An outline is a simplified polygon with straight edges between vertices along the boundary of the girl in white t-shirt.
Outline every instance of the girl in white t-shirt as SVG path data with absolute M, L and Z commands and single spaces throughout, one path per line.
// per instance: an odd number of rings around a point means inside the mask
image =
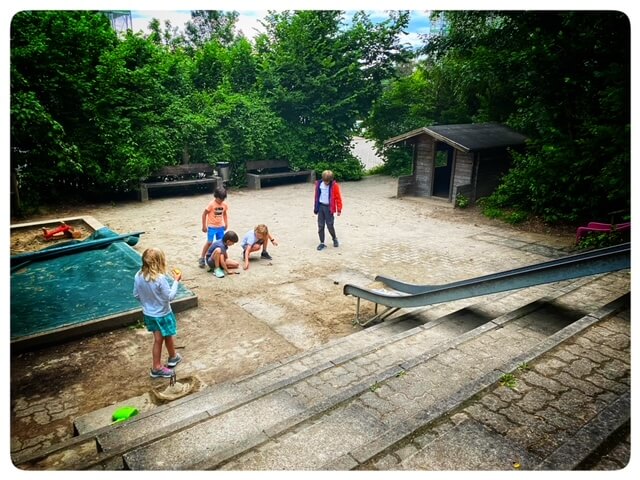
M 152 367 L 150 373 L 151 378 L 169 378 L 174 375 L 173 368 L 182 361 L 182 357 L 175 350 L 175 336 L 177 332 L 176 318 L 169 303 L 176 297 L 181 274 L 177 269 L 172 272 L 174 280 L 170 287 L 166 274 L 167 270 L 165 254 L 159 248 L 148 248 L 142 254 L 142 269 L 136 273 L 134 280 L 133 296 L 142 304 L 143 317 L 146 327 L 154 336 L 154 341 L 152 349 Z M 166 366 L 162 366 L 161 359 L 163 342 L 167 349 L 169 356 Z

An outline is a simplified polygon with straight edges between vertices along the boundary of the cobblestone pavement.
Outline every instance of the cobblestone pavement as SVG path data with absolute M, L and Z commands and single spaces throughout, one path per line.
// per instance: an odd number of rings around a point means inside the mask
M 344 185 L 347 207 L 339 221 L 340 248 L 316 252 L 317 236 L 309 203 L 312 198 L 308 185 L 289 185 L 249 192 L 242 190 L 230 193 L 234 211 L 234 228 L 240 232 L 266 220 L 280 242 L 272 262 L 255 262 L 249 271 L 217 281 L 198 268 L 195 260 L 201 247 L 200 216 L 208 195 L 156 199 L 149 202 L 87 207 L 44 218 L 91 215 L 117 232 L 146 230 L 138 250 L 154 245 L 161 248 L 184 269 L 185 284 L 199 294 L 199 308 L 179 313 L 180 339 L 187 349 L 181 375 L 198 374 L 207 385 L 222 383 L 299 352 L 353 332 L 354 299 L 342 296 L 342 284 L 349 282 L 368 286 L 379 273 L 414 283 L 429 284 L 453 281 L 557 257 L 570 251 L 573 236 L 523 232 L 490 219 L 478 219 L 443 202 L 395 198 L 396 180 L 377 176 Z M 11 452 L 27 453 L 73 436 L 72 421 L 78 416 L 146 392 L 154 385 L 148 378 L 150 338 L 145 330 L 123 329 L 11 358 Z M 380 217 L 382 211 L 392 213 L 393 226 Z M 332 319 L 326 315 L 328 292 L 331 296 Z M 609 367 L 629 368 L 620 359 Z M 525 377 L 516 393 L 531 384 Z M 167 217 L 175 223 L 169 231 L 166 227 Z M 113 375 L 113 365 L 123 374 Z M 287 206 L 286 215 L 281 214 L 282 204 Z M 471 412 L 463 412 L 471 420 Z
M 554 348 L 530 364 L 523 364 L 501 383 L 483 392 L 432 425 L 417 432 L 412 438 L 397 445 L 394 450 L 370 462 L 366 467 L 383 470 L 475 470 L 510 470 L 531 467 L 552 453 L 603 409 L 630 391 L 630 310 L 626 310 L 591 327 Z M 436 441 L 463 424 L 481 425 L 493 434 L 498 434 L 511 444 L 521 448 L 523 456 L 513 456 L 514 448 L 507 449 L 512 456 L 496 459 L 492 465 L 486 457 L 470 465 L 468 460 L 452 455 L 448 449 L 469 447 L 453 441 L 444 446 Z M 612 470 L 624 468 L 630 460 L 630 435 L 624 432 L 612 450 L 602 453 L 601 458 L 579 468 L 598 470 Z

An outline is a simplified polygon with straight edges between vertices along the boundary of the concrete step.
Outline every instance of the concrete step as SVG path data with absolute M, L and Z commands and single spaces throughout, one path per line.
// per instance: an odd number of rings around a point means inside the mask
M 366 391 L 280 435 L 271 435 L 267 442 L 222 464 L 216 464 L 214 459 L 197 465 L 202 468 L 219 468 L 227 470 L 266 470 L 279 469 L 296 470 L 355 469 L 409 435 L 426 423 L 431 422 L 497 381 L 504 373 L 515 369 L 518 365 L 536 358 L 546 351 L 600 318 L 585 316 L 574 324 L 566 315 L 571 313 L 560 303 L 534 311 L 529 315 L 508 321 L 498 321 L 500 326 L 479 335 L 470 336 L 469 340 L 413 365 L 402 365 L 404 374 L 390 377 L 370 391 Z M 598 315 L 608 316 L 611 311 L 601 310 Z
M 248 392 L 243 396 L 239 393 L 237 401 L 222 406 L 218 403 L 216 408 L 208 411 L 210 415 L 219 415 L 227 411 L 244 406 L 241 401 L 247 403 L 282 389 L 287 389 L 294 385 L 299 389 L 310 388 L 308 384 L 315 375 L 324 378 L 343 375 L 345 364 L 356 363 L 351 368 L 358 371 L 359 376 L 368 378 L 360 388 L 366 388 L 379 377 L 378 369 L 386 367 L 392 368 L 413 355 L 420 355 L 429 347 L 458 336 L 490 320 L 490 315 L 477 306 L 472 308 L 465 308 L 444 317 L 430 321 L 419 327 L 405 331 L 403 326 L 398 334 L 393 334 L 396 325 L 414 322 L 416 313 L 401 318 L 390 326 L 381 325 L 329 345 L 292 358 L 281 364 L 272 365 L 255 374 L 249 375 L 234 382 L 234 386 Z M 101 446 L 106 452 L 121 448 L 135 440 L 132 430 L 126 430 L 126 436 L 116 431 L 111 431 L 97 437 Z M 342 393 L 327 388 L 316 396 L 321 399 L 328 396 L 330 405 L 336 398 L 340 400 Z M 501 307 L 505 311 L 523 301 L 524 297 L 508 301 Z M 381 362 L 374 363 L 376 358 L 384 355 L 385 349 L 392 352 Z M 495 300 L 491 304 L 494 312 L 499 311 Z M 405 340 L 402 347 L 392 347 L 395 343 Z M 304 403 L 318 409 L 311 399 Z M 151 421 L 151 428 L 158 428 L 158 422 Z M 554 294 L 561 294 L 562 289 L 556 289 Z M 151 437 L 145 434 L 145 440 L 150 441 Z M 208 405 L 205 400 L 202 405 Z
M 481 326 L 470 331 L 478 333 L 498 328 L 499 322 L 486 329 L 491 313 L 530 300 L 532 294 L 550 293 L 556 297 L 594 282 L 603 283 L 599 277 L 549 286 L 503 296 L 495 301 L 482 303 L 436 320 L 426 319 L 424 326 L 414 318 L 392 321 L 329 344 L 325 348 L 307 352 L 231 383 L 218 385 L 149 412 L 117 426 L 103 428 L 80 437 L 25 461 L 27 468 L 117 468 L 192 468 L 196 465 L 213 467 L 286 431 L 369 390 L 373 385 L 377 385 L 424 361 L 428 351 L 469 333 L 471 327 Z M 187 445 L 196 442 L 192 453 L 183 458 L 172 453 L 172 465 L 160 465 L 152 463 L 166 457 L 155 455 L 154 450 L 173 447 L 186 439 Z M 408 331 L 393 332 L 401 322 L 414 323 Z M 602 300 L 602 295 L 586 295 L 594 304 Z M 100 452 L 91 452 L 91 442 L 99 447 Z M 218 433 L 215 439 L 210 436 L 209 429 Z M 589 302 L 583 302 L 583 308 L 589 308 Z
M 407 332 L 393 337 L 394 341 L 377 342 L 368 349 L 361 348 L 332 362 L 308 371 L 306 375 L 295 380 L 289 379 L 285 385 L 278 378 L 276 383 L 269 385 L 271 391 L 261 390 L 262 395 L 258 398 L 234 409 L 227 409 L 199 428 L 205 430 L 226 431 L 225 425 L 230 424 L 242 423 L 242 418 L 251 419 L 247 423 L 259 433 L 255 435 L 247 435 L 252 443 L 258 441 L 263 437 L 259 432 L 266 431 L 274 432 L 284 430 L 350 397 L 356 393 L 368 389 L 371 384 L 396 373 L 397 369 L 395 365 L 402 362 L 411 351 L 395 344 L 400 343 L 406 346 L 411 343 L 419 348 L 420 355 L 430 347 L 436 347 L 444 341 L 453 339 L 470 330 L 479 323 L 484 323 L 488 321 L 484 318 L 469 323 L 469 312 L 462 312 L 460 318 L 451 318 L 447 321 L 433 322 L 414 332 Z M 102 445 L 111 446 L 115 440 L 104 436 L 99 439 Z M 129 454 L 128 463 L 131 468 L 136 461 Z M 197 447 L 192 447 L 190 451 L 190 458 L 194 457 Z M 259 377 L 250 377 L 261 383 L 265 380 Z M 242 443 L 241 448 L 248 448 L 250 444 Z M 234 436 L 238 437 L 238 428 L 234 428 Z M 379 372 L 385 368 L 390 371 Z M 220 424 L 216 427 L 210 424 Z M 225 452 L 223 456 L 230 454 Z
M 565 309 L 560 301 L 557 305 L 535 302 L 526 308 L 482 325 L 466 333 L 429 345 L 424 345 L 435 338 L 433 327 L 422 335 L 416 334 L 344 364 L 330 372 L 278 392 L 278 396 L 260 398 L 264 405 L 248 405 L 244 411 L 235 411 L 233 417 L 225 415 L 211 419 L 184 431 L 133 450 L 124 455 L 126 465 L 132 469 L 168 468 L 157 461 L 172 454 L 174 469 L 196 469 L 221 468 L 235 470 L 316 469 L 329 459 L 339 457 L 339 451 L 347 451 L 397 421 L 401 423 L 423 402 L 443 401 L 457 392 L 460 384 L 486 383 L 486 375 L 495 376 L 495 368 L 520 357 L 528 344 L 538 346 L 544 339 L 577 319 L 583 313 Z M 403 388 L 391 388 L 390 398 L 377 402 L 370 396 L 396 382 L 401 382 Z M 407 387 L 421 391 L 407 404 Z M 367 366 L 373 366 L 372 374 L 356 370 Z M 497 337 L 489 341 L 491 348 L 486 348 L 486 336 Z M 381 410 L 376 410 L 369 402 L 380 403 Z M 234 432 L 231 439 L 219 432 Z M 593 301 L 593 295 L 587 295 L 587 305 Z M 482 364 L 478 365 L 478 353 L 482 353 Z M 274 418 L 285 419 L 274 423 Z M 253 451 L 258 446 L 259 455 Z
M 287 384 L 343 361 L 395 341 L 403 336 L 418 332 L 417 328 L 431 328 L 443 322 L 453 323 L 456 319 L 468 328 L 474 324 L 467 317 L 476 315 L 490 320 L 492 315 L 498 316 L 512 308 L 516 308 L 530 296 L 543 294 L 545 291 L 530 291 L 525 299 L 520 295 L 515 295 L 506 303 L 506 298 L 513 294 L 501 293 L 477 299 L 469 299 L 444 305 L 437 305 L 413 309 L 393 315 L 385 321 L 371 326 L 366 329 L 316 348 L 288 358 L 281 362 L 276 362 L 234 381 L 234 385 L 245 385 L 248 389 L 238 389 L 238 396 L 249 395 L 249 391 L 266 393 L 279 385 Z M 74 429 L 79 435 L 89 433 L 112 424 L 111 417 L 113 410 L 119 406 L 135 406 L 142 413 L 158 407 L 149 394 L 138 396 L 81 416 L 74 420 Z M 225 397 L 226 402 L 233 402 L 232 398 Z M 471 301 L 477 301 L 478 305 L 471 305 Z M 202 402 L 198 405 L 206 406 L 207 402 Z M 155 421 L 149 420 L 153 425 L 157 426 Z M 197 395 L 189 397 L 195 400 Z M 571 284 L 578 285 L 585 281 Z M 173 405 L 179 404 L 174 401 Z
M 445 470 L 449 471 L 470 470 L 479 470 L 512 471 L 516 469 L 532 470 L 541 462 L 540 458 L 529 452 L 523 447 L 472 419 L 467 419 L 456 426 L 401 463 L 402 470 Z M 463 450 L 464 456 L 460 455 Z
M 424 430 L 416 436 L 418 444 L 425 444 L 417 449 L 415 438 L 411 443 L 405 442 L 401 447 L 393 449 L 393 454 L 380 455 L 377 461 L 369 463 L 368 468 L 389 470 L 428 471 L 438 470 L 457 471 L 477 470 L 494 471 L 535 470 L 573 470 L 588 459 L 599 447 L 618 432 L 630 419 L 630 396 L 627 392 L 614 401 L 562 443 L 552 454 L 544 458 L 528 449 L 517 441 L 470 417 L 465 418 L 452 428 L 446 429 L 442 424 L 430 429 L 428 433 Z
M 371 455 L 365 458 L 366 446 L 359 453 L 361 461 L 355 468 L 366 470 L 559 470 L 587 469 L 604 462 L 600 459 L 610 452 L 618 468 L 624 467 L 629 460 L 629 442 L 625 430 L 630 421 L 630 295 L 627 294 L 596 312 L 581 319 L 570 327 L 571 336 L 527 362 L 527 369 L 513 369 L 514 383 L 510 388 L 497 382 L 437 417 L 424 415 L 422 420 L 415 421 L 411 432 L 404 431 L 372 443 L 368 448 Z

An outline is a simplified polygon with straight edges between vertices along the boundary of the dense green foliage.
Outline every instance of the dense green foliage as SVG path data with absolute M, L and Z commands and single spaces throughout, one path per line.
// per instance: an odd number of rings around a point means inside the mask
M 529 137 L 527 152 L 515 156 L 514 166 L 494 195 L 483 202 L 487 212 L 516 222 L 533 213 L 550 222 L 577 222 L 608 217 L 606 212 L 630 208 L 630 24 L 625 15 L 618 12 L 481 12 L 443 12 L 448 24 L 447 33 L 429 39 L 423 52 L 424 56 L 411 75 L 390 83 L 375 104 L 367 125 L 379 148 L 385 139 L 426 125 L 494 121 L 504 123 Z M 387 171 L 397 174 L 405 172 L 411 158 L 399 149 L 390 151 Z
M 22 204 L 28 206 L 74 196 L 108 198 L 135 190 L 140 179 L 163 166 L 189 162 L 231 162 L 232 184 L 243 185 L 246 160 L 287 159 L 294 168 L 332 169 L 340 180 L 359 179 L 363 173 L 361 164 L 348 149 L 357 119 L 367 116 L 372 103 L 406 51 L 397 41 L 408 20 L 408 13 L 391 13 L 386 21 L 375 24 L 363 13 L 356 13 L 348 26 L 341 11 L 301 11 L 270 13 L 265 20 L 266 32 L 252 43 L 236 30 L 237 12 L 194 11 L 183 33 L 168 22 L 151 21 L 149 35 L 129 32 L 119 37 L 111 28 L 107 17 L 98 12 L 48 11 L 21 11 L 13 17 L 11 28 L 11 165 L 17 176 Z
M 304 11 L 293 13 L 288 12 L 269 15 L 265 20 L 266 33 L 257 40 L 262 62 L 261 67 L 260 90 L 284 121 L 290 134 L 289 146 L 293 165 L 300 168 L 314 168 L 319 172 L 330 166 L 338 178 L 345 180 L 361 178 L 362 167 L 350 151 L 349 146 L 356 120 L 367 115 L 373 101 L 381 92 L 381 82 L 393 74 L 392 65 L 403 54 L 398 42 L 398 34 L 408 21 L 407 13 L 393 14 L 387 22 L 374 26 L 364 14 L 356 14 L 349 29 L 341 28 L 341 13 L 337 11 Z
M 92 151 L 96 148 L 95 135 L 96 127 L 93 104 L 96 98 L 96 72 L 102 53 L 114 49 L 118 41 L 106 17 L 69 11 L 63 15 L 52 12 L 21 12 L 13 17 L 11 47 L 11 161 L 12 171 L 19 167 L 20 193 L 22 198 L 34 202 L 47 199 L 46 193 L 63 196 L 67 190 L 82 190 L 101 175 L 92 158 Z
M 421 56 L 408 63 L 409 52 L 399 42 L 409 19 L 407 12 L 391 12 L 383 23 L 375 23 L 360 11 L 347 22 L 342 11 L 271 11 L 263 21 L 265 32 L 249 42 L 236 28 L 238 12 L 194 11 L 183 33 L 169 23 L 150 22 L 151 34 L 116 35 L 104 14 L 85 11 L 22 11 L 11 22 L 11 166 L 17 177 L 22 203 L 28 206 L 77 195 L 85 199 L 100 196 L 107 198 L 134 190 L 139 180 L 162 166 L 188 162 L 231 162 L 232 184 L 243 185 L 246 160 L 286 158 L 294 168 L 332 169 L 340 180 L 359 179 L 363 174 L 362 164 L 350 153 L 350 142 L 359 121 L 381 151 L 384 140 L 426 125 L 494 121 L 504 123 L 530 138 L 525 152 L 514 155 L 514 165 L 494 194 L 481 203 L 487 214 L 516 223 L 534 214 L 552 223 L 607 219 L 607 211 L 630 209 L 630 24 L 620 12 L 524 12 L 464 11 L 442 12 L 449 27 L 441 34 L 425 38 Z M 384 172 L 398 175 L 410 173 L 412 153 L 399 147 L 386 150 Z

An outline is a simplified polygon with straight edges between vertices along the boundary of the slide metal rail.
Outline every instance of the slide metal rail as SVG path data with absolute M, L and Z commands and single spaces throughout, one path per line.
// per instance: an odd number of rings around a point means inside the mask
M 344 285 L 343 294 L 356 297 L 357 302 L 355 323 L 364 326 L 375 320 L 382 320 L 399 309 L 424 306 L 533 286 L 630 268 L 631 260 L 631 247 L 629 242 L 621 245 L 594 250 L 544 262 L 514 269 L 441 285 L 417 285 L 403 282 L 379 275 L 375 279 L 394 291 L 371 290 L 349 284 Z M 360 299 L 376 303 L 375 316 L 365 321 L 360 320 Z M 378 305 L 382 305 L 387 308 L 381 313 L 377 313 Z

